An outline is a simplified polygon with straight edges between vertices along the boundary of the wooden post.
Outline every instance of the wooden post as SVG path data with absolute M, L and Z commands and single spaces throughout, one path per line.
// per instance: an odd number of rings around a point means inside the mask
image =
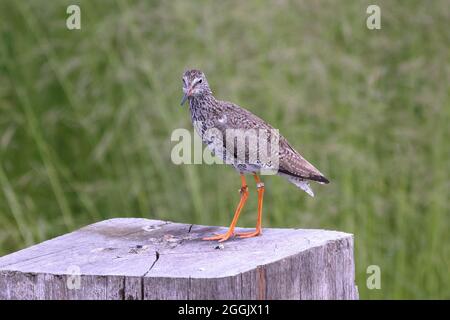
M 342 232 L 319 230 L 264 228 L 262 236 L 248 239 L 233 239 L 221 244 L 200 239 L 216 232 L 224 232 L 227 228 L 183 224 L 145 219 L 118 218 L 100 222 L 0 258 L 0 299 L 357 299 L 358 295 L 354 280 L 353 236 Z

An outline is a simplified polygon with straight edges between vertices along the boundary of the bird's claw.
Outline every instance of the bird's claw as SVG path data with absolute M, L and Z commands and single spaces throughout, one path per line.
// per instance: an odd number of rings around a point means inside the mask
M 201 240 L 211 241 L 214 241 L 223 242 L 227 240 L 231 237 L 234 236 L 234 233 L 226 232 L 228 233 L 220 234 L 215 233 L 215 236 L 210 237 L 206 237 Z
M 237 237 L 242 238 L 249 238 L 259 236 L 262 234 L 261 230 L 258 230 L 249 232 L 236 233 L 236 235 Z

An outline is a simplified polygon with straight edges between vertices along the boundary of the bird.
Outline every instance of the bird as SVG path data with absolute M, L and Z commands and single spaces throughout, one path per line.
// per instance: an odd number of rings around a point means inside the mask
M 250 238 L 262 235 L 262 214 L 265 186 L 260 177 L 263 173 L 267 172 L 281 176 L 311 196 L 315 197 L 308 181 L 312 181 L 327 185 L 330 181 L 316 168 L 298 153 L 284 137 L 272 126 L 265 121 L 249 111 L 232 102 L 218 100 L 214 97 L 204 73 L 197 69 L 187 69 L 182 76 L 182 83 L 183 95 L 180 105 L 183 106 L 188 100 L 192 123 L 196 131 L 210 150 L 215 155 L 225 163 L 233 166 L 240 175 L 241 180 L 240 199 L 229 227 L 225 233 L 203 238 L 203 240 L 214 240 L 222 242 L 234 237 L 243 238 Z M 235 228 L 242 210 L 249 196 L 249 190 L 245 176 L 249 174 L 253 175 L 256 185 L 258 196 L 257 218 L 255 231 L 235 233 Z M 270 156 L 260 157 L 262 148 Z M 229 135 L 230 131 L 237 134 Z M 261 135 L 257 132 L 266 132 Z M 245 136 L 244 142 L 241 136 Z M 241 144 L 237 143 L 240 138 Z

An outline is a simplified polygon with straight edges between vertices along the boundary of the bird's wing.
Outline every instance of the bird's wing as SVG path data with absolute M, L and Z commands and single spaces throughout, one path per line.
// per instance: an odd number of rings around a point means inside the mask
M 302 179 L 312 180 L 323 183 L 329 183 L 328 179 L 325 178 L 322 173 L 299 154 L 278 131 L 270 131 L 275 129 L 269 124 L 249 111 L 234 104 L 225 102 L 223 112 L 216 122 L 216 126 L 222 133 L 225 138 L 227 129 L 241 129 L 248 130 L 245 135 L 251 138 L 261 139 L 256 130 L 260 129 L 265 130 L 269 133 L 269 139 L 273 139 L 271 135 L 276 134 L 279 142 L 278 172 L 282 174 Z M 245 159 L 240 159 L 236 153 L 236 150 L 226 150 L 233 155 L 241 161 L 248 159 L 248 148 L 246 147 Z M 224 138 L 224 148 L 227 149 L 226 143 Z M 254 133 L 249 129 L 255 129 Z
M 326 184 L 330 182 L 321 172 L 305 159 L 294 149 L 290 145 L 284 137 L 280 136 L 280 153 L 279 168 L 279 172 L 286 175 L 296 177 L 298 178 L 311 180 Z
M 215 122 L 215 127 L 221 131 L 223 139 L 223 147 L 227 154 L 242 163 L 249 163 L 249 159 L 253 159 L 250 157 L 257 151 L 256 147 L 260 144 L 259 141 L 261 137 L 258 130 L 262 129 L 269 131 L 274 128 L 267 123 L 249 111 L 229 102 L 222 102 L 223 108 L 221 114 L 216 117 Z M 241 145 L 237 139 L 246 139 L 243 146 L 241 141 Z M 241 152 L 238 151 L 238 147 L 242 147 L 245 146 Z

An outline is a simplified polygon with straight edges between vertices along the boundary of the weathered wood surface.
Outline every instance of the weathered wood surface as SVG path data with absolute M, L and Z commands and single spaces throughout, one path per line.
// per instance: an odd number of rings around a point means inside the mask
M 0 299 L 357 299 L 358 295 L 354 280 L 353 235 L 335 231 L 292 229 L 264 229 L 263 236 L 249 239 L 233 239 L 223 243 L 223 247 L 216 242 L 202 241 L 201 238 L 216 232 L 224 232 L 227 228 L 191 225 L 144 219 L 117 218 L 100 222 L 70 233 L 0 258 Z

